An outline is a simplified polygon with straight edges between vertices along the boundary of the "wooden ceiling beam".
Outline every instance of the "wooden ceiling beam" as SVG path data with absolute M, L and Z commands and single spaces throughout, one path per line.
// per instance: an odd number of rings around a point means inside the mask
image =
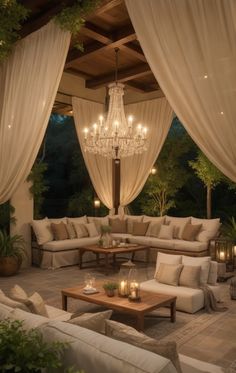
M 81 28 L 80 33 L 81 34 L 85 36 L 89 37 L 105 45 L 107 45 L 113 42 L 113 40 L 110 35 L 110 34 L 106 32 L 102 29 L 99 27 L 88 21 L 86 21 L 84 26 Z
M 148 64 L 139 64 L 139 65 L 132 66 L 134 67 L 124 69 L 119 71 L 118 76 L 118 81 L 121 82 L 126 82 L 133 79 L 151 74 L 153 74 L 152 73 Z M 113 82 L 115 78 L 114 73 L 111 73 L 94 78 L 86 80 L 86 88 L 98 88 Z
M 66 68 L 70 67 L 73 63 L 75 61 L 83 62 L 89 59 L 96 54 L 101 53 L 107 50 L 116 48 L 131 41 L 136 40 L 136 35 L 132 25 L 130 24 L 118 30 L 112 35 L 110 43 L 105 45 L 98 41 L 91 43 L 84 47 L 84 51 L 82 52 L 79 50 L 74 48 L 69 51 L 67 58 L 66 64 Z
M 19 32 L 20 36 L 23 38 L 30 34 L 31 33 L 39 29 L 49 22 L 53 16 L 54 17 L 57 14 L 66 6 L 71 6 L 77 1 L 75 0 L 64 0 L 63 2 L 59 2 L 55 5 L 42 12 L 36 17 L 25 22 L 25 23 L 22 27 L 22 28 Z
M 143 62 L 147 62 L 145 57 L 140 47 L 140 51 L 136 49 L 132 48 L 134 47 L 129 45 L 130 44 L 125 44 L 121 46 L 120 45 L 120 49 L 127 53 L 129 55 L 133 57 L 138 59 Z
M 111 1 L 107 1 L 92 13 L 91 14 L 88 18 L 89 19 L 94 17 L 95 15 L 98 16 L 109 11 L 115 7 L 119 6 L 125 0 L 109 0 Z

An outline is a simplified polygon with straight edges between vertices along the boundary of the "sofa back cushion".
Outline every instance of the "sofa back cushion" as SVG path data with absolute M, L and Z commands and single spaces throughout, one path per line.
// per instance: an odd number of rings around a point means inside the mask
M 191 217 L 191 224 L 196 225 L 200 224 L 202 225 L 200 230 L 197 236 L 196 235 L 196 240 L 202 242 L 207 242 L 211 239 L 217 236 L 218 232 L 220 228 L 221 223 L 219 218 L 213 219 L 203 219 Z
M 77 238 L 76 232 L 72 223 L 68 222 L 65 226 L 66 226 L 66 228 L 69 239 L 73 239 Z
M 115 218 L 117 219 L 110 219 L 109 217 L 109 224 L 111 227 L 111 233 L 126 233 L 127 231 L 127 221 L 123 219 Z
M 158 282 L 169 285 L 174 286 L 178 286 L 179 282 L 180 275 L 182 270 L 183 266 L 182 264 L 170 264 L 160 263 L 160 265 L 155 277 Z
M 96 228 L 99 234 L 101 234 L 101 226 L 103 225 L 107 225 L 105 226 L 109 225 L 109 221 L 108 216 L 104 216 L 106 217 L 88 217 L 88 222 L 91 223 L 95 223 Z
M 183 255 L 182 258 L 182 263 L 183 265 L 194 266 L 201 266 L 200 283 L 202 285 L 206 284 L 208 280 L 209 271 L 210 267 L 210 263 L 211 259 L 210 257 L 191 257 Z
M 184 265 L 180 274 L 179 280 L 179 284 L 180 286 L 184 286 L 192 288 L 199 288 L 200 284 L 201 266 L 190 266 Z
M 73 223 L 84 224 L 88 223 L 87 216 L 85 215 L 81 217 L 77 217 L 73 218 L 69 217 L 68 216 L 67 221 Z
M 67 322 L 72 324 L 81 326 L 88 329 L 101 333 L 105 334 L 105 320 L 110 319 L 111 316 L 113 311 L 111 310 L 106 310 L 106 311 L 94 313 L 84 313 L 81 315 L 73 318 L 73 314 L 71 319 L 67 321 Z
M 182 235 L 185 225 L 190 222 L 190 217 L 176 217 L 166 216 L 166 217 L 165 221 L 174 227 L 174 231 L 173 238 L 182 239 Z
M 158 238 L 162 224 L 161 222 L 150 222 L 146 233 L 146 236 L 153 237 L 154 237 Z
M 94 222 L 85 224 L 84 225 L 87 230 L 90 238 L 91 237 L 95 237 L 99 235 L 98 231 Z
M 171 264 L 181 264 L 182 262 L 182 256 L 180 255 L 175 255 L 167 254 L 159 252 L 157 253 L 156 268 L 155 273 L 154 277 L 155 277 L 159 269 L 160 263 Z
M 43 219 L 37 220 L 32 220 L 32 222 L 31 224 L 33 228 L 37 241 L 37 242 L 39 245 L 43 245 L 45 243 L 49 242 L 53 240 L 53 234 L 51 228 L 51 223 L 49 219 L 47 218 Z
M 78 238 L 82 238 L 90 236 L 89 235 L 88 230 L 86 228 L 86 224 L 79 223 L 73 222 L 73 226 L 75 230 L 76 234 L 77 239 Z

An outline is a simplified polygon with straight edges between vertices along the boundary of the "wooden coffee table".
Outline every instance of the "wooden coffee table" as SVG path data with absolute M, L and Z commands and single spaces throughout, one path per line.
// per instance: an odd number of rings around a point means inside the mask
M 131 302 L 126 298 L 120 297 L 117 295 L 113 297 L 108 297 L 105 293 L 102 287 L 102 283 L 96 284 L 96 286 L 98 293 L 88 295 L 83 293 L 83 289 L 84 285 L 79 286 L 71 288 L 61 289 L 62 297 L 62 309 L 67 311 L 67 299 L 68 297 L 81 300 L 103 306 L 109 309 L 115 310 L 120 312 L 129 314 L 135 316 L 137 321 L 136 326 L 137 330 L 144 330 L 144 316 L 152 311 L 164 306 L 170 306 L 170 318 L 171 322 L 175 322 L 176 318 L 176 297 L 141 290 L 141 302 Z
M 132 260 L 133 260 L 135 252 L 146 250 L 145 261 L 147 264 L 149 261 L 149 255 L 150 247 L 145 245 L 131 244 L 126 245 L 128 246 L 121 247 L 115 246 L 117 247 L 105 248 L 100 247 L 97 245 L 92 245 L 84 246 L 79 248 L 79 268 L 82 269 L 83 267 L 83 255 L 86 251 L 93 252 L 96 256 L 96 265 L 99 266 L 101 258 L 100 259 L 100 254 L 103 254 L 105 257 L 105 274 L 107 275 L 109 272 L 109 260 L 112 255 L 113 260 L 113 264 L 116 264 L 116 254 L 132 253 Z

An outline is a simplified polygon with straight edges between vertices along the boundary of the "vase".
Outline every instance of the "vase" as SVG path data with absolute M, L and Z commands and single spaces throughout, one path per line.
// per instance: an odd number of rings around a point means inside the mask
M 101 237 L 101 239 L 103 243 L 103 248 L 107 248 L 111 247 L 112 238 L 111 237 L 110 233 L 103 233 Z

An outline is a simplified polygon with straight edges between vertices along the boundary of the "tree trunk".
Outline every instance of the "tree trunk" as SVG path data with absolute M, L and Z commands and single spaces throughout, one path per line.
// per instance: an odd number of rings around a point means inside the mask
M 211 190 L 212 190 L 210 185 L 208 185 L 207 188 L 207 219 L 211 219 Z

